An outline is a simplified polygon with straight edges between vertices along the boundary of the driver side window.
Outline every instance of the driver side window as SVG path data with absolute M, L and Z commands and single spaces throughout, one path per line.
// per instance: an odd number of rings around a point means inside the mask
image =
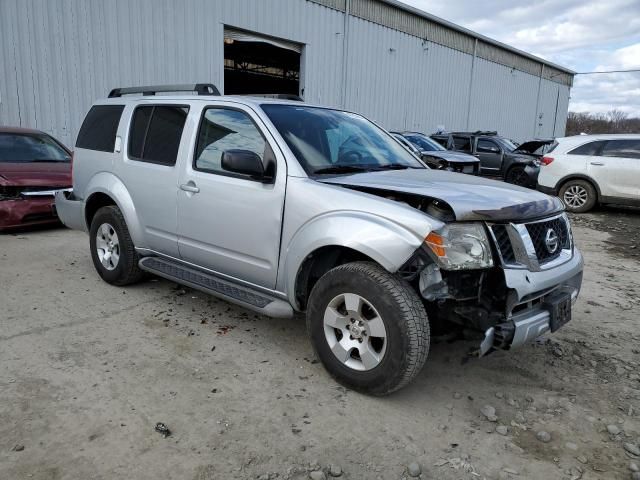
M 225 108 L 212 107 L 205 110 L 200 125 L 194 161 L 194 169 L 214 173 L 228 174 L 221 166 L 222 154 L 227 150 L 246 150 L 257 154 L 263 160 L 266 146 L 266 142 L 260 131 L 247 114 L 241 111 Z
M 499 153 L 500 150 L 498 146 L 495 142 L 489 140 L 479 139 L 477 145 L 477 151 L 483 153 Z

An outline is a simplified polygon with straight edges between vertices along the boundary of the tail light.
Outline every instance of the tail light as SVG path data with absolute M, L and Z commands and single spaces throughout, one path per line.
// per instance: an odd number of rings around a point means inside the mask
M 554 160 L 554 158 L 552 157 L 547 156 L 543 156 L 540 160 L 541 165 L 545 165 L 544 166 L 551 164 Z
M 73 170 L 74 158 L 75 152 L 72 151 L 71 154 L 70 167 L 71 165 L 71 183 L 73 187 Z

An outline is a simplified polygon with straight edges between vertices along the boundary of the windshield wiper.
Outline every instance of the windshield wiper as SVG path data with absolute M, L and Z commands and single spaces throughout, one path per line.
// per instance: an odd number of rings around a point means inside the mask
M 314 170 L 313 174 L 325 174 L 340 173 L 344 173 L 365 172 L 371 169 L 366 167 L 361 166 L 349 165 L 336 165 L 334 166 L 321 168 Z
M 415 168 L 406 165 L 398 164 L 389 164 L 387 165 L 382 165 L 375 168 L 375 170 L 402 170 L 411 168 Z

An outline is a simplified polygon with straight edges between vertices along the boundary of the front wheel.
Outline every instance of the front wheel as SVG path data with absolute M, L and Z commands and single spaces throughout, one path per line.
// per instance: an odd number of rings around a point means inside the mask
M 407 385 L 421 370 L 426 360 L 429 347 L 429 325 L 424 307 L 416 292 L 404 281 L 375 264 L 367 262 L 355 262 L 339 266 L 331 270 L 318 280 L 311 293 L 308 304 L 307 325 L 312 344 L 318 356 L 329 373 L 345 386 L 374 395 L 386 395 Z

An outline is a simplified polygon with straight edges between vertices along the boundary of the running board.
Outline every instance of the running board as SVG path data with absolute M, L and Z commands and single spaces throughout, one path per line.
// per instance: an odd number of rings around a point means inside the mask
M 204 292 L 267 316 L 278 318 L 289 318 L 293 316 L 293 310 L 290 304 L 282 299 L 278 299 L 222 279 L 210 273 L 206 273 L 197 269 L 185 266 L 174 261 L 158 257 L 144 257 L 139 262 L 139 267 L 146 271 L 167 279 Z

